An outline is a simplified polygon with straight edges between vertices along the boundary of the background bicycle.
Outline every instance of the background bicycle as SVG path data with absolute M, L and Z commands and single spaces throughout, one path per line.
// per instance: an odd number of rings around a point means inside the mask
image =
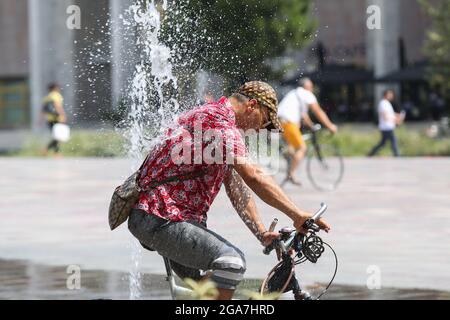
M 310 132 L 304 135 L 304 140 L 309 144 L 308 149 L 307 156 L 305 160 L 306 164 L 306 172 L 309 180 L 314 187 L 315 188 L 320 191 L 333 191 L 337 189 L 343 178 L 345 169 L 343 158 L 338 145 L 329 135 L 323 135 L 322 125 L 316 124 Z M 281 138 L 280 145 L 280 153 L 287 162 L 287 169 L 290 165 L 290 158 L 287 143 Z

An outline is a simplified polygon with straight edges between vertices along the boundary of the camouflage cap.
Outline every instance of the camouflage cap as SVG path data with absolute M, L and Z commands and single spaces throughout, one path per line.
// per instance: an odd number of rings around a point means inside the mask
M 283 131 L 281 124 L 278 118 L 278 101 L 276 91 L 267 83 L 259 81 L 251 81 L 253 82 L 248 82 L 238 89 L 237 93 L 238 93 L 247 97 L 250 99 L 255 99 L 260 105 L 268 108 L 269 112 L 270 120 L 273 125 L 267 129 L 271 130 L 275 129 L 281 132 Z

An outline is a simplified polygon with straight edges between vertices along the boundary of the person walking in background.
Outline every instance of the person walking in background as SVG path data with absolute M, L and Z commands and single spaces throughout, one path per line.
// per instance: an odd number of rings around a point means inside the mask
M 391 145 L 392 151 L 395 157 L 399 157 L 400 155 L 397 140 L 395 134 L 395 129 L 397 125 L 401 125 L 404 121 L 406 115 L 395 113 L 392 103 L 394 101 L 395 95 L 393 90 L 389 89 L 384 92 L 383 98 L 379 104 L 378 109 L 379 125 L 379 129 L 381 132 L 381 140 L 379 144 L 375 146 L 369 154 L 369 157 L 375 156 L 385 145 L 389 141 Z
M 431 93 L 429 97 L 429 104 L 433 120 L 437 125 L 441 120 L 443 116 L 445 109 L 445 102 L 444 100 L 439 93 L 440 92 L 436 90 Z
M 43 99 L 43 103 L 42 112 L 47 122 L 49 129 L 52 130 L 55 125 L 61 123 L 66 123 L 66 116 L 65 111 L 63 105 L 63 96 L 62 96 L 60 87 L 57 83 L 53 83 L 48 86 L 48 95 Z M 44 155 L 48 155 L 48 153 L 52 150 L 58 155 L 60 151 L 60 142 L 53 137 L 49 144 L 44 152 Z
M 281 101 L 278 114 L 284 130 L 283 137 L 289 145 L 289 151 L 291 159 L 286 178 L 283 183 L 283 185 L 290 182 L 296 185 L 302 185 L 294 177 L 297 169 L 300 165 L 305 156 L 307 151 L 307 147 L 301 132 L 301 128 L 302 120 L 308 127 L 313 128 L 314 125 L 308 114 L 309 110 L 313 112 L 319 121 L 334 134 L 338 132 L 338 127 L 332 123 L 327 115 L 320 106 L 314 93 L 314 84 L 309 78 L 302 78 L 297 89 L 293 90 L 287 94 L 285 98 Z

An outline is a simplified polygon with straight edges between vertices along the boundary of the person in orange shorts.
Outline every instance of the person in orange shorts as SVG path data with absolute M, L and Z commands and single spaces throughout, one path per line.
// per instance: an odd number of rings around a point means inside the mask
M 295 173 L 305 156 L 307 151 L 307 146 L 303 138 L 301 131 L 302 120 L 308 126 L 312 128 L 314 124 L 311 120 L 308 114 L 309 110 L 313 112 L 320 122 L 334 134 L 338 131 L 337 125 L 333 124 L 327 115 L 320 106 L 316 97 L 313 92 L 314 88 L 313 82 L 307 78 L 302 78 L 297 89 L 290 91 L 280 103 L 278 115 L 284 130 L 283 136 L 289 147 L 289 151 L 291 159 L 286 178 L 283 183 L 283 185 L 290 182 L 296 185 L 302 185 L 295 177 Z

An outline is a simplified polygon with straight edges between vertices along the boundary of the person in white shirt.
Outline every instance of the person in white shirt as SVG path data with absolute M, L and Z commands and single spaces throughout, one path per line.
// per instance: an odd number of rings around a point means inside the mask
M 301 127 L 302 121 L 311 128 L 315 126 L 307 113 L 311 110 L 322 124 L 333 133 L 336 133 L 338 130 L 337 126 L 332 123 L 327 115 L 320 106 L 316 97 L 313 92 L 314 88 L 313 82 L 307 78 L 300 79 L 300 87 L 289 92 L 279 105 L 279 109 L 278 116 L 281 122 L 284 131 L 283 136 L 289 146 L 289 150 L 291 159 L 286 179 L 284 180 L 283 185 L 289 182 L 298 185 L 302 185 L 294 177 L 297 169 L 306 155 L 307 147 L 301 132 Z
M 378 108 L 379 124 L 379 129 L 381 132 L 381 140 L 378 145 L 375 146 L 369 154 L 369 157 L 375 156 L 385 145 L 389 141 L 391 145 L 393 154 L 396 158 L 400 156 L 397 140 L 395 134 L 395 130 L 397 125 L 401 125 L 404 121 L 404 115 L 402 114 L 395 113 L 392 103 L 394 101 L 395 95 L 393 90 L 386 90 L 384 93 L 383 98 L 379 104 Z

